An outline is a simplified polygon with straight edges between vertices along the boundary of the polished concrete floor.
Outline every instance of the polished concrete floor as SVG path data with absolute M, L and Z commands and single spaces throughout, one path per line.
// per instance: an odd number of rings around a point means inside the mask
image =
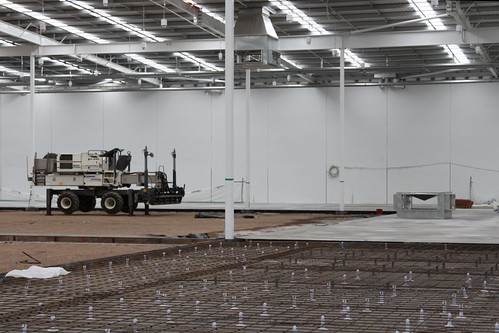
M 322 220 L 315 224 L 311 224 L 281 227 L 256 231 L 248 231 L 236 233 L 236 238 L 247 239 L 301 240 L 336 241 L 362 241 L 385 242 L 412 242 L 435 243 L 462 243 L 485 244 L 499 244 L 499 214 L 490 209 L 459 209 L 453 212 L 453 219 L 405 219 L 397 218 L 396 214 L 365 218 L 339 222 L 331 219 L 331 222 Z

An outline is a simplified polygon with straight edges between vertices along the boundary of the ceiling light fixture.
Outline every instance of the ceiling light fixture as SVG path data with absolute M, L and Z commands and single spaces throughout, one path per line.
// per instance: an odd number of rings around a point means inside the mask
M 108 6 L 108 0 L 103 0 L 103 6 L 106 7 Z
M 39 31 L 42 33 L 46 31 L 46 23 L 43 21 L 42 20 L 39 24 Z
M 166 27 L 167 25 L 167 20 L 165 14 L 166 16 L 166 2 L 164 2 L 163 7 L 163 18 L 161 20 L 160 24 L 162 27 Z

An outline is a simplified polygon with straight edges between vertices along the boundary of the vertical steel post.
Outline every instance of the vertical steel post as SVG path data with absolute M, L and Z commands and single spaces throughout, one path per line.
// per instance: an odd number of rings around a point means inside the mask
M 29 148 L 30 154 L 30 158 L 34 158 L 36 147 L 35 148 L 36 139 L 36 131 L 35 108 L 35 103 L 34 99 L 35 89 L 35 54 L 32 52 L 30 56 L 30 116 L 30 150 Z M 33 189 L 33 185 L 31 182 L 30 187 L 28 205 L 26 209 L 30 210 L 33 208 L 32 203 Z
M 144 157 L 144 187 L 143 191 L 144 191 L 146 197 L 146 201 L 144 202 L 145 206 L 145 215 L 149 215 L 149 203 L 150 196 L 148 180 L 148 156 L 151 156 L 147 148 L 147 146 L 146 145 L 144 151 L 143 149 Z
M 339 208 L 340 212 L 344 212 L 345 208 L 344 207 L 345 196 L 344 191 L 344 166 L 345 144 L 345 67 L 343 40 L 340 51 L 340 94 L 339 98 L 340 106 L 339 125 L 340 147 L 339 170 Z
M 177 186 L 176 177 L 176 151 L 175 148 L 171 154 L 173 159 L 173 168 L 172 172 L 173 182 L 173 187 L 175 190 Z
M 251 193 L 250 187 L 251 185 L 251 151 L 251 132 L 250 134 L 251 126 L 250 120 L 251 116 L 251 71 L 248 67 L 246 70 L 246 117 L 246 142 L 245 146 L 246 150 L 246 159 L 245 182 L 243 183 L 246 187 L 245 189 L 246 205 L 246 209 L 250 209 Z
M 234 240 L 234 200 L 233 196 L 234 174 L 234 143 L 233 114 L 234 74 L 234 0 L 225 0 L 225 89 L 225 240 Z

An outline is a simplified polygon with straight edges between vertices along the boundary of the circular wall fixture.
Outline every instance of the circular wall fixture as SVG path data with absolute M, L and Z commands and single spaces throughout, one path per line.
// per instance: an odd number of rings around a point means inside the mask
M 335 178 L 339 176 L 339 171 L 340 173 L 339 167 L 335 165 L 332 165 L 328 170 L 328 174 L 331 178 Z

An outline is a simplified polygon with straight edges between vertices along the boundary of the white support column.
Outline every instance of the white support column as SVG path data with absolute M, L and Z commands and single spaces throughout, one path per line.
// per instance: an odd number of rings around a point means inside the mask
M 234 139 L 233 118 L 234 70 L 234 0 L 225 0 L 225 18 L 226 22 L 225 29 L 226 42 L 225 53 L 225 239 L 230 241 L 234 239 L 234 175 Z
M 340 104 L 339 127 L 340 156 L 339 161 L 339 208 L 340 212 L 344 212 L 344 203 L 345 199 L 344 186 L 344 166 L 345 144 L 345 67 L 344 51 L 343 42 L 340 51 L 340 93 L 339 100 Z
M 251 193 L 251 188 L 250 190 L 251 182 L 251 174 L 250 170 L 251 166 L 251 132 L 250 134 L 251 126 L 250 120 L 251 116 L 251 71 L 248 67 L 246 70 L 246 85 L 245 89 L 246 93 L 246 140 L 245 144 L 246 152 L 245 185 L 246 209 L 250 209 Z
M 30 119 L 30 145 L 28 161 L 34 158 L 35 150 L 36 134 L 35 111 L 35 103 L 34 99 L 35 89 L 35 56 L 33 52 L 30 56 Z M 29 196 L 28 205 L 26 209 L 28 210 L 33 208 L 32 201 L 32 185 L 30 185 L 30 189 Z

